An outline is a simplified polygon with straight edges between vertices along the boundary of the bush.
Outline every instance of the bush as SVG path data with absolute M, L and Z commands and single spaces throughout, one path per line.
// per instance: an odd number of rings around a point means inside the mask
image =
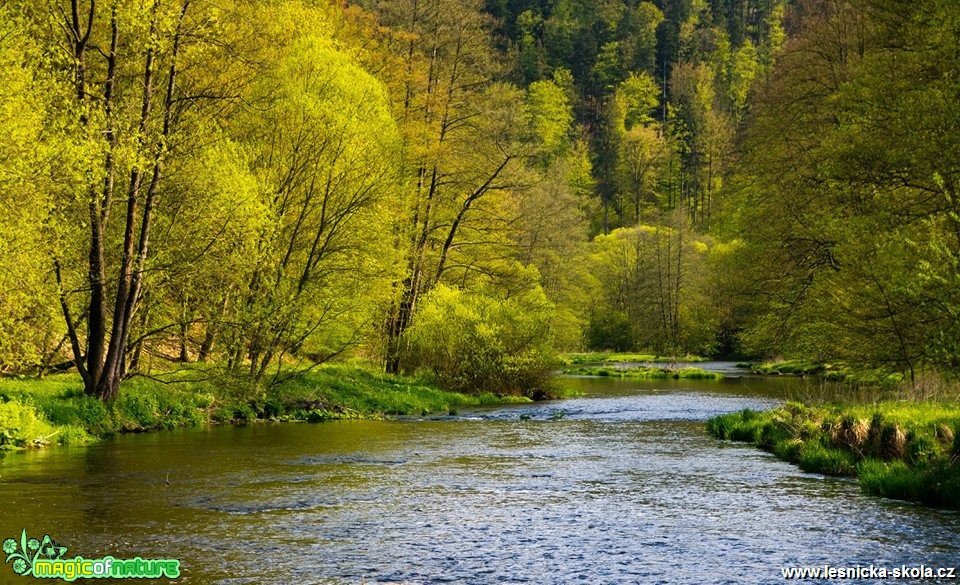
M 55 432 L 52 426 L 39 415 L 32 405 L 13 401 L 9 402 L 0 402 L 0 448 L 39 446 L 45 442 L 47 437 Z
M 539 288 L 504 299 L 462 291 L 439 284 L 425 299 L 406 335 L 406 364 L 411 371 L 422 368 L 430 371 L 443 388 L 460 392 L 534 395 L 544 391 L 557 361 L 551 342 L 550 325 L 554 308 Z
M 35 406 L 32 402 L 23 402 L 16 400 L 6 402 L 0 399 L 0 450 L 40 447 L 50 443 L 57 443 L 64 444 L 89 442 L 90 436 L 81 428 L 73 425 L 57 427 L 51 424 Z

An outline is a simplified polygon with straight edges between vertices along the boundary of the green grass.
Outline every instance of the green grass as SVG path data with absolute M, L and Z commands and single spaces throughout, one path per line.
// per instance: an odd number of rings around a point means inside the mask
M 903 374 L 880 369 L 858 369 L 842 364 L 829 364 L 796 360 L 777 360 L 756 364 L 749 364 L 752 373 L 768 375 L 818 376 L 827 380 L 878 386 L 890 386 L 895 385 L 903 381 Z
M 199 426 L 220 422 L 243 422 L 261 419 L 317 421 L 451 412 L 462 407 L 527 402 L 530 398 L 487 394 L 470 395 L 444 391 L 421 380 L 383 374 L 361 366 L 329 365 L 288 379 L 263 391 L 257 391 L 241 376 L 229 376 L 211 367 L 193 367 L 162 375 L 163 381 L 139 376 L 125 381 L 118 399 L 110 404 L 84 395 L 79 375 L 66 374 L 37 379 L 0 378 L 0 449 L 19 449 L 40 447 L 49 444 L 83 444 L 119 433 Z
M 858 477 L 863 491 L 874 495 L 922 502 L 930 505 L 960 509 L 960 403 L 887 401 L 868 405 L 834 404 L 815 407 L 793 402 L 769 411 L 757 412 L 748 410 L 714 417 L 707 422 L 708 432 L 719 438 L 752 443 L 808 471 L 840 476 Z
M 88 442 L 91 438 L 82 427 L 75 425 L 55 425 L 49 422 L 37 408 L 30 402 L 12 401 L 8 402 L 0 402 L 0 449 L 18 449 L 44 447 L 52 442 L 59 443 L 79 443 Z
M 902 461 L 887 462 L 875 460 L 866 460 L 860 465 L 859 472 L 860 482 L 866 492 L 890 498 L 924 502 L 935 506 L 957 508 L 960 501 L 960 474 L 957 470 L 957 462 L 939 462 L 913 467 Z
M 776 360 L 757 364 L 749 364 L 753 373 L 769 375 L 813 375 L 821 373 L 825 370 L 825 365 L 797 360 Z
M 721 373 L 707 371 L 699 368 L 689 367 L 676 369 L 666 368 L 641 367 L 631 368 L 618 368 L 611 366 L 581 366 L 581 367 L 563 369 L 562 374 L 571 375 L 648 379 L 705 379 L 714 380 L 723 378 Z
M 523 403 L 532 402 L 529 398 L 514 396 L 499 396 L 489 393 L 473 395 L 445 391 L 414 379 L 377 373 L 358 367 L 324 367 L 311 372 L 278 386 L 267 393 L 266 402 L 272 401 L 286 407 L 287 412 L 296 415 L 302 412 L 306 406 L 346 414 L 408 415 L 447 412 L 454 408 L 512 403 Z
M 656 362 L 679 363 L 692 363 L 706 361 L 705 358 L 690 355 L 682 356 L 663 356 L 651 354 L 618 353 L 604 352 L 587 352 L 583 353 L 572 353 L 564 354 L 561 359 L 565 365 L 598 364 L 616 362 Z

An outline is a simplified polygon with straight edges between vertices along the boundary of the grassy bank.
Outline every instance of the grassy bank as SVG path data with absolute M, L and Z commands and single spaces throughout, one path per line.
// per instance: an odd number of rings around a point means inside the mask
M 611 366 L 583 366 L 579 367 L 562 369 L 562 373 L 569 375 L 577 375 L 645 379 L 719 379 L 723 377 L 721 373 L 707 371 L 699 368 L 689 367 L 676 369 L 668 368 L 639 367 L 631 368 L 619 368 Z
M 708 421 L 708 431 L 718 438 L 749 442 L 773 453 L 779 458 L 796 464 L 806 471 L 831 475 L 857 477 L 863 490 L 872 495 L 922 502 L 929 505 L 960 509 L 960 404 L 950 403 L 889 401 L 868 405 L 833 404 L 815 407 L 793 402 L 766 412 L 745 411 L 719 416 Z
M 746 364 L 753 373 L 767 375 L 817 376 L 826 380 L 878 386 L 893 386 L 903 381 L 903 374 L 880 369 L 870 370 L 856 369 L 843 364 L 829 364 L 803 361 L 799 360 L 775 360 L 756 364 Z
M 653 354 L 619 353 L 603 352 L 587 352 L 583 353 L 570 353 L 562 355 L 561 359 L 565 365 L 600 364 L 618 362 L 655 362 L 678 363 L 692 363 L 706 361 L 705 358 L 690 355 L 682 356 L 664 356 Z
M 162 379 L 135 377 L 125 382 L 120 397 L 110 404 L 84 395 L 79 376 L 66 374 L 37 379 L 0 379 L 0 449 L 34 448 L 52 444 L 82 444 L 119 433 L 202 426 L 210 423 L 243 422 L 258 420 L 304 420 L 314 422 L 327 420 L 444 413 L 463 407 L 530 401 L 521 397 L 488 394 L 470 395 L 444 391 L 423 381 L 378 373 L 361 367 L 325 366 L 282 382 L 263 392 L 250 393 L 248 383 L 208 369 L 192 368 L 166 375 Z

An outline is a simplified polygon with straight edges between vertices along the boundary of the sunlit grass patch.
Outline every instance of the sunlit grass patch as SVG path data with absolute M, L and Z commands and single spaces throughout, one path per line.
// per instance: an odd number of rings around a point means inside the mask
M 0 449 L 18 449 L 42 447 L 51 444 L 75 444 L 88 442 L 93 439 L 85 432 L 83 428 L 76 425 L 54 425 L 29 401 L 12 400 L 5 402 L 0 400 Z
M 753 373 L 767 375 L 815 376 L 832 381 L 885 387 L 889 388 L 895 386 L 904 380 L 903 374 L 899 372 L 893 372 L 883 369 L 871 369 L 855 368 L 842 363 L 825 363 L 800 360 L 774 360 L 757 364 L 746 364 Z
M 300 375 L 268 391 L 265 398 L 295 407 L 302 405 L 310 405 L 309 411 L 319 407 L 345 413 L 376 413 L 386 415 L 406 415 L 445 412 L 455 408 L 498 404 L 531 402 L 529 398 L 518 396 L 498 396 L 491 393 L 484 393 L 473 395 L 444 391 L 417 379 L 400 376 L 391 376 L 360 367 L 328 366 Z M 294 412 L 298 418 L 300 413 Z
M 445 391 L 425 380 L 384 374 L 366 364 L 324 366 L 312 370 L 276 377 L 276 383 L 263 388 L 256 387 L 243 375 L 224 372 L 215 366 L 193 365 L 148 377 L 136 376 L 124 382 L 120 395 L 115 401 L 105 402 L 84 394 L 80 377 L 74 374 L 53 375 L 40 379 L 0 378 L 0 448 L 19 449 L 55 444 L 77 444 L 120 433 L 202 426 L 211 423 L 243 423 L 262 419 L 319 421 L 453 412 L 464 407 L 532 402 L 528 397 L 488 393 L 466 394 Z

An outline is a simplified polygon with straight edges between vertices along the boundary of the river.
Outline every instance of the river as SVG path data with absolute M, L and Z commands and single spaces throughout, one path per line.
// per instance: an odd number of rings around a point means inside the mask
M 960 566 L 960 514 L 862 495 L 854 481 L 804 473 L 750 446 L 718 441 L 706 435 L 703 422 L 710 415 L 746 408 L 765 408 L 779 403 L 797 381 L 783 378 L 712 381 L 646 381 L 584 378 L 568 380 L 585 394 L 567 401 L 477 410 L 426 420 L 257 424 L 174 431 L 122 437 L 90 446 L 5 454 L 0 459 L 0 537 L 49 534 L 72 555 L 182 559 L 183 583 L 741 583 L 782 582 L 780 567 L 812 565 Z M 8 566 L 0 568 L 3 583 L 14 578 Z

